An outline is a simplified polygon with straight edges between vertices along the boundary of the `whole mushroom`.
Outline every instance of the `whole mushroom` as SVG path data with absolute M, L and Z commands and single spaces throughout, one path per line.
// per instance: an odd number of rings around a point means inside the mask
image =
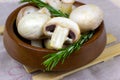
M 37 12 L 33 12 L 35 13 L 32 13 L 22 17 L 23 18 L 19 21 L 17 29 L 19 34 L 23 37 L 29 40 L 33 40 L 40 39 L 40 38 L 43 34 L 43 30 L 42 32 L 43 27 L 45 24 L 50 18 L 51 17 L 45 14 L 41 14 Z
M 18 29 L 18 24 L 21 19 L 25 16 L 32 13 L 37 12 L 41 13 L 42 14 L 48 14 L 46 15 L 50 16 L 50 12 L 45 8 L 39 9 L 33 6 L 25 6 L 27 7 L 23 7 L 19 12 L 17 16 L 16 23 Z M 31 40 L 31 45 L 37 47 L 42 47 L 41 40 L 37 40 L 39 39 L 35 40 Z M 40 32 L 41 30 L 43 28 L 40 28 Z M 28 21 L 29 21 L 29 20 L 28 19 Z M 38 30 L 39 30 L 39 29 L 38 28 Z M 41 33 L 42 35 L 42 32 Z
M 66 41 L 70 43 L 72 43 L 76 41 L 80 38 L 81 34 L 80 36 L 80 31 L 79 27 L 76 23 L 71 20 L 67 18 L 60 17 L 56 17 L 54 18 L 53 18 L 47 22 L 43 29 L 44 34 L 50 38 L 51 38 L 51 39 L 49 43 L 50 43 L 50 47 L 54 48 L 55 49 L 60 49 L 64 46 L 63 45 Z
M 80 28 L 82 33 L 84 33 L 88 31 L 96 29 L 98 26 L 99 28 L 99 26 L 103 20 L 103 15 L 104 17 L 103 12 L 98 6 L 90 4 L 86 4 L 88 5 L 83 5 L 78 7 L 72 11 L 70 15 L 70 19 L 77 23 L 78 24 Z
M 39 9 L 33 6 L 25 6 L 27 7 L 23 7 L 19 12 L 16 19 L 16 24 L 18 24 L 18 23 L 22 17 L 28 14 L 38 11 Z

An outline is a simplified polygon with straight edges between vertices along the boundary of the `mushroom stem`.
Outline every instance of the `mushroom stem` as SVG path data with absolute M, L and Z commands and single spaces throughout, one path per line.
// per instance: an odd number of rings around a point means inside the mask
M 73 5 L 73 3 L 76 1 L 74 0 L 62 0 L 61 3 L 62 1 L 61 6 L 61 10 L 63 13 L 67 13 L 67 14 L 71 13 Z
M 66 28 L 60 26 L 56 26 L 55 30 L 51 38 L 50 45 L 52 47 L 55 49 L 61 49 L 62 48 L 65 41 L 68 35 L 69 31 L 69 30 L 70 29 Z
M 61 5 L 61 9 L 60 10 L 64 13 L 65 13 L 69 14 L 72 10 L 72 5 L 74 4 L 70 4 L 62 3 Z
M 53 49 L 50 45 L 50 41 L 52 40 L 48 39 L 46 40 L 44 40 L 44 44 L 45 48 L 49 49 Z
M 45 48 L 50 49 L 54 49 L 54 48 L 50 46 L 50 44 L 51 40 L 49 39 L 45 40 L 44 39 L 44 44 Z M 62 48 L 66 48 L 68 45 L 69 44 L 64 44 Z
M 42 45 L 42 41 L 40 40 L 31 40 L 31 45 L 33 46 L 42 48 L 43 46 Z

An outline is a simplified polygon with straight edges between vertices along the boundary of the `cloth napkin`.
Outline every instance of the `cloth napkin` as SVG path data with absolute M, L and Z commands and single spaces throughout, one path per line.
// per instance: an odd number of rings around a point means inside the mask
M 88 68 L 75 73 L 64 78 L 63 80 L 120 80 L 120 56 L 119 56 L 107 61 L 103 63 L 100 63 L 91 67 Z M 94 4 L 98 6 L 103 10 L 105 15 L 104 20 L 105 25 L 107 33 L 110 33 L 117 37 L 117 42 L 115 44 L 119 42 L 120 42 L 120 9 L 120 0 L 77 0 L 87 4 Z M 26 72 L 21 64 L 10 57 L 6 51 L 4 47 L 3 40 L 3 36 L 0 36 L 0 80 L 32 80 L 31 75 Z M 0 0 L 0 25 L 4 25 L 6 20 L 8 16 L 13 10 L 19 6 L 21 5 L 17 3 L 20 0 Z

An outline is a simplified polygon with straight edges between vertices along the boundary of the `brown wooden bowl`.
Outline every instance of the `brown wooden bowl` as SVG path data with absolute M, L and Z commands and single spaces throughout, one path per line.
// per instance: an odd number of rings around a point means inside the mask
M 40 64 L 46 59 L 43 59 L 44 56 L 52 53 L 57 51 L 53 50 L 42 48 L 35 47 L 30 45 L 28 40 L 25 39 L 20 36 L 17 32 L 16 26 L 15 21 L 16 23 L 16 17 L 19 11 L 22 7 L 27 6 L 25 5 L 23 5 L 12 12 L 8 18 L 6 22 L 6 25 L 4 35 L 4 44 L 6 49 L 10 56 L 14 58 L 16 60 L 23 64 L 32 68 L 39 68 L 41 70 L 45 70 L 45 67 L 42 65 Z M 100 26 L 97 28 L 95 33 L 93 37 L 85 43 L 84 44 L 81 48 L 80 50 L 76 51 L 69 56 L 62 65 L 62 63 L 60 63 L 51 71 L 66 71 L 70 70 L 75 69 L 82 66 L 87 64 L 92 61 L 100 55 L 104 48 L 106 44 L 106 34 L 104 26 L 104 25 L 103 21 Z M 77 2 L 76 1 L 75 5 L 83 5 L 83 3 Z M 32 4 L 27 4 L 27 5 L 31 5 Z

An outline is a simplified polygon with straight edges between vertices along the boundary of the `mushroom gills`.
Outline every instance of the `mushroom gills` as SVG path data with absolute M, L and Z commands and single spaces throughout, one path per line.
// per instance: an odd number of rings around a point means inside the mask
M 68 36 L 66 40 L 66 44 L 72 44 L 74 42 L 72 41 L 76 39 L 74 38 L 76 37 L 73 31 L 71 30 L 70 29 Z
M 62 48 L 65 41 L 69 33 L 69 29 L 67 28 L 62 27 L 57 25 L 53 34 L 51 38 L 50 45 L 52 48 L 57 49 L 57 50 Z
M 54 25 L 50 25 L 46 27 L 46 29 L 48 36 L 51 36 L 53 33 L 56 27 L 56 25 L 52 24 Z
M 81 35 L 80 34 L 80 30 L 78 25 L 76 24 L 78 23 L 76 23 L 71 20 L 67 18 L 61 17 L 56 17 L 54 18 L 53 18 L 47 22 L 45 26 L 43 28 L 44 35 L 48 36 L 51 40 L 50 42 L 50 46 L 54 49 L 58 49 L 56 50 L 63 48 L 63 45 L 67 42 L 65 41 L 69 42 L 69 44 L 76 42 L 80 37 Z

